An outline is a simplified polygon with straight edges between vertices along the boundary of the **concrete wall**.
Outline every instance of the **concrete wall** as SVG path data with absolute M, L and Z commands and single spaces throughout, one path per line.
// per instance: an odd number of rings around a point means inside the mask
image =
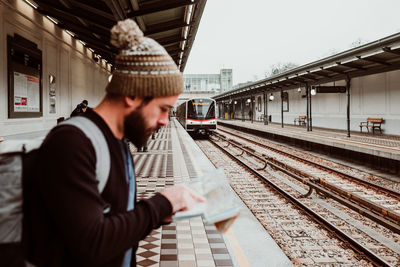
M 390 134 L 400 135 L 400 70 L 384 73 L 372 75 L 351 79 L 351 130 L 355 131 L 359 131 L 359 125 L 361 121 L 365 121 L 369 117 L 379 117 L 385 120 L 382 125 L 383 133 Z M 347 124 L 347 101 L 345 93 L 329 93 L 312 95 L 312 116 L 313 126 L 346 130 Z M 289 95 L 289 112 L 284 112 L 284 123 L 293 124 L 293 120 L 300 115 L 306 115 L 306 98 L 301 96 L 305 94 L 305 88 L 302 88 L 302 93 L 298 92 L 297 89 L 288 91 Z M 272 122 L 281 123 L 281 102 L 280 93 L 276 92 L 274 101 L 268 101 L 268 115 L 272 115 Z M 261 112 L 255 109 L 255 119 L 261 118 L 264 110 L 263 99 L 261 94 L 262 108 Z M 345 86 L 345 81 L 338 81 L 335 85 Z M 247 120 L 248 118 L 248 109 L 245 109 L 245 114 Z M 238 109 L 236 118 L 240 118 L 240 112 Z M 254 95 L 255 99 L 258 99 L 258 95 Z M 236 107 L 240 110 L 240 104 Z M 332 83 L 323 85 L 334 85 Z M 257 101 L 254 106 L 257 107 Z
M 51 129 L 56 123 L 57 117 L 68 117 L 72 111 L 83 99 L 87 99 L 91 107 L 96 106 L 104 96 L 108 77 L 110 73 L 110 67 L 103 59 L 97 63 L 92 60 L 92 53 L 77 40 L 73 38 L 45 17 L 40 14 L 22 0 L 0 0 L 0 56 L 1 60 L 0 65 L 0 136 L 4 136 Z M 7 34 L 12 36 L 16 33 L 37 44 L 42 53 L 42 61 L 43 65 L 42 76 L 43 104 L 43 116 L 39 118 L 8 119 L 7 53 Z M 56 76 L 56 113 L 50 113 L 49 102 L 49 74 Z

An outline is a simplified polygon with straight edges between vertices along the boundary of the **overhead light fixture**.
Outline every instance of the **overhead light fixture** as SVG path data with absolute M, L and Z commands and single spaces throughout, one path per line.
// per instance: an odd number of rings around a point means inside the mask
M 111 82 L 112 78 L 112 74 L 108 76 L 108 81 Z
M 35 9 L 39 8 L 38 7 L 36 4 L 31 1 L 27 0 L 25 0 L 25 2 Z
M 186 37 L 182 42 L 182 44 L 181 49 L 184 50 L 186 43 Z
M 237 103 L 236 99 L 234 102 L 235 106 Z
M 70 30 L 65 30 L 66 33 L 73 37 L 75 37 L 75 34 L 69 31 Z
M 272 101 L 274 100 L 274 95 L 271 93 L 270 97 L 269 95 L 269 100 Z
M 312 88 L 311 91 L 311 95 L 316 95 L 317 93 L 315 88 Z
M 86 46 L 86 43 L 81 40 L 78 41 L 84 46 Z
M 302 90 L 300 86 L 297 90 L 300 94 Z
M 93 53 L 94 53 L 94 50 L 91 48 L 87 48 Z
M 247 99 L 247 102 L 250 103 L 251 101 L 251 99 Z
M 46 14 L 46 18 L 50 20 L 52 22 L 57 25 L 58 23 L 58 21 L 57 21 L 53 18 L 47 15 Z

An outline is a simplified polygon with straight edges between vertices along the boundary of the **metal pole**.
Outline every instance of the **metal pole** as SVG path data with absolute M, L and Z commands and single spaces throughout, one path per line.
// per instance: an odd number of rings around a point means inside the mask
M 232 99 L 230 97 L 229 101 L 228 112 L 229 112 L 228 119 L 231 120 L 231 112 L 232 106 L 231 108 L 232 103 Z
M 243 104 L 243 98 L 241 98 L 241 109 L 242 117 L 242 121 L 245 121 L 244 115 Z
M 280 93 L 281 99 L 281 125 L 282 129 L 284 127 L 283 116 L 283 93 L 282 89 Z
M 312 96 L 310 91 L 309 109 L 309 118 L 310 116 L 309 123 L 310 125 L 309 130 L 312 131 Z
M 264 125 L 268 125 L 267 109 L 267 94 L 265 90 L 264 92 L 264 96 L 263 94 L 264 100 Z
M 350 93 L 351 79 L 348 77 L 346 80 L 346 87 L 347 105 L 347 137 L 350 137 Z
M 253 122 L 253 116 L 254 118 L 253 109 L 253 97 L 251 94 L 250 98 L 251 102 L 250 102 L 251 118 L 250 119 L 252 124 Z
M 235 101 L 237 100 L 233 100 L 233 118 L 231 119 L 235 119 L 236 117 L 236 106 Z
M 225 119 L 225 104 L 223 101 L 222 106 L 223 119 Z
M 306 107 L 306 125 L 307 131 L 310 131 L 310 127 L 308 126 L 310 126 L 309 119 L 310 119 L 309 112 L 309 102 L 310 88 L 308 84 L 306 84 L 306 100 L 307 98 Z

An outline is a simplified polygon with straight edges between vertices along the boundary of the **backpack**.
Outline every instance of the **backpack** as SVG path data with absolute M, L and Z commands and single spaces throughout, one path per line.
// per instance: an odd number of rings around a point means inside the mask
M 0 152 L 0 260 L 1 266 L 25 266 L 24 260 L 26 255 L 28 239 L 29 233 L 24 232 L 23 221 L 23 217 L 24 213 L 29 213 L 24 206 L 22 202 L 29 200 L 32 180 L 30 177 L 34 169 L 35 163 L 39 155 L 39 148 L 43 140 L 31 140 L 27 141 L 8 141 L 7 148 L 3 148 Z M 96 156 L 96 178 L 99 182 L 98 187 L 99 192 L 102 193 L 108 179 L 111 163 L 109 149 L 105 138 L 98 126 L 89 119 L 80 115 L 60 123 L 57 127 L 64 125 L 71 125 L 80 129 L 90 140 L 95 150 Z

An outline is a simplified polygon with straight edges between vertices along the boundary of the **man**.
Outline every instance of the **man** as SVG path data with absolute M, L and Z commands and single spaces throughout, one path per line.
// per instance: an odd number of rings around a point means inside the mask
M 172 59 L 162 47 L 152 39 L 145 38 L 135 22 L 129 19 L 118 23 L 112 30 L 112 43 L 121 49 L 115 60 L 116 69 L 113 73 L 113 77 L 106 89 L 107 94 L 101 103 L 81 116 L 88 118 L 100 128 L 108 144 L 111 159 L 110 172 L 104 191 L 100 194 L 97 188 L 96 172 L 96 159 L 94 147 L 82 131 L 72 125 L 62 125 L 53 129 L 46 138 L 40 149 L 39 159 L 31 200 L 28 204 L 32 218 L 26 223 L 29 234 L 30 258 L 36 266 L 136 266 L 135 254 L 139 241 L 143 239 L 155 228 L 170 221 L 175 212 L 189 208 L 199 201 L 205 201 L 202 197 L 182 186 L 171 187 L 148 199 L 136 202 L 136 186 L 132 158 L 124 140 L 128 139 L 137 147 L 142 147 L 153 132 L 168 123 L 168 112 L 174 105 L 183 88 L 182 76 Z
M 87 100 L 83 100 L 80 104 L 78 104 L 76 108 L 73 111 L 70 116 L 70 117 L 77 116 L 80 114 L 85 113 L 88 108 L 88 102 Z

